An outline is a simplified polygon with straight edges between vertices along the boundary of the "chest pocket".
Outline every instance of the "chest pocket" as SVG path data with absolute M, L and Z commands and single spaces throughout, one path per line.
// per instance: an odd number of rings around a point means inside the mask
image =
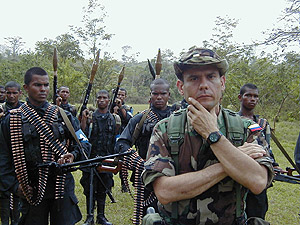
M 34 126 L 30 124 L 28 120 L 26 118 L 22 118 L 22 131 L 24 139 L 24 145 L 25 157 L 26 161 L 30 164 L 35 164 L 39 162 L 42 162 L 42 158 L 39 146 L 40 146 L 39 140 L 39 136 Z

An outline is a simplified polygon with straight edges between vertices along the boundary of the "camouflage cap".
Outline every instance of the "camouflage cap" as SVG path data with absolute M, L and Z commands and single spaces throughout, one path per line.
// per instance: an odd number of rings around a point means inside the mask
M 219 70 L 220 71 L 220 75 L 225 75 L 228 69 L 228 63 L 226 59 L 222 59 L 213 51 L 209 49 L 199 48 L 193 48 L 184 54 L 183 54 L 179 61 L 174 63 L 174 67 L 176 76 L 180 79 L 182 80 L 182 77 L 183 71 L 189 68 L 194 68 L 203 66 L 208 65 L 212 65 L 216 66 Z

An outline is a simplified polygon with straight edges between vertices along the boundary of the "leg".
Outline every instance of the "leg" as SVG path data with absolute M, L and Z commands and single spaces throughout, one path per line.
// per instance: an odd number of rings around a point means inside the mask
M 17 225 L 20 217 L 19 206 L 19 204 L 20 200 L 18 196 L 12 194 L 10 198 L 11 203 L 10 204 L 12 205 L 12 209 L 10 209 L 11 225 Z
M 37 206 L 33 206 L 28 203 L 25 199 L 21 199 L 21 207 L 20 211 L 22 214 L 21 219 L 20 217 L 19 225 L 48 225 L 48 221 L 49 211 L 50 211 L 49 207 L 51 203 L 49 200 L 44 200 Z
M 9 198 L 8 198 L 5 196 L 4 196 L 0 198 L 0 211 L 1 225 L 9 225 Z

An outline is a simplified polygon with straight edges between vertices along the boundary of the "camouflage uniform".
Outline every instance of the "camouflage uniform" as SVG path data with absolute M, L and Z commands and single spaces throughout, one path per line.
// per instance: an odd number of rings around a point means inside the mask
M 268 204 L 267 189 L 264 190 L 264 191 L 257 195 L 253 194 L 250 190 L 248 194 L 247 193 L 246 204 L 246 208 L 245 210 L 248 217 L 259 217 L 265 220 L 265 216 L 268 209 Z M 275 161 L 275 159 L 270 144 L 271 129 L 269 124 L 267 120 L 262 118 L 259 118 L 259 115 L 253 115 L 253 121 L 257 123 L 263 128 L 256 140 L 259 145 L 263 146 L 266 151 L 270 153 L 269 154 L 272 159 L 272 163 L 273 167 L 278 166 L 280 165 Z M 243 119 L 243 117 L 240 111 L 239 113 Z
M 191 199 L 178 201 L 178 221 L 171 221 L 172 203 L 165 205 L 159 204 L 160 215 L 165 218 L 167 224 L 218 224 L 236 224 L 236 205 L 235 184 L 234 180 L 229 177 L 227 177 L 203 193 Z M 170 147 L 167 132 L 169 117 L 159 122 L 155 127 L 151 138 L 147 156 L 148 160 L 145 165 L 145 170 L 143 174 L 143 180 L 147 188 L 152 189 L 152 183 L 158 178 L 162 176 L 175 176 L 175 164 L 170 153 Z M 209 166 L 218 162 L 218 160 L 213 153 L 204 139 L 193 129 L 191 125 L 187 122 L 185 128 L 184 141 L 180 147 L 179 152 L 179 174 L 201 170 Z M 269 173 L 268 180 L 268 185 L 270 185 L 273 177 L 272 160 L 268 157 L 263 157 L 256 160 L 259 164 L 264 165 L 268 168 Z M 223 113 L 220 113 L 218 117 L 218 127 L 224 135 L 226 132 L 225 123 Z M 256 142 L 255 133 L 251 133 L 249 129 L 245 130 L 247 137 L 247 142 Z M 245 128 L 253 123 L 249 120 L 242 120 Z M 248 190 L 242 186 L 241 194 L 242 198 Z M 244 205 L 242 202 L 242 210 Z

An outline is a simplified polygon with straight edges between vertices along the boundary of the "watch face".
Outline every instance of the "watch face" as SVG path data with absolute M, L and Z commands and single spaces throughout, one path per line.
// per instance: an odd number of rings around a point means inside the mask
M 209 138 L 212 143 L 216 142 L 217 140 L 218 142 L 219 137 L 220 136 L 216 133 L 212 133 Z
M 222 135 L 221 133 L 217 131 L 218 132 L 212 132 L 209 136 L 207 140 L 209 144 L 212 144 L 218 142 Z

